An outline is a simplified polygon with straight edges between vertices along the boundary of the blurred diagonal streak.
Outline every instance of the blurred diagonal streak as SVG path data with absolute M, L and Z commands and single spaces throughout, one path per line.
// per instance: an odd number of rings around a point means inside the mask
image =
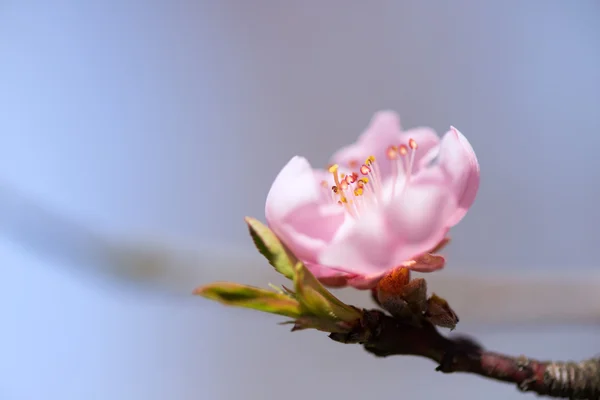
M 0 236 L 26 249 L 39 257 L 56 261 L 76 272 L 110 279 L 116 283 L 179 295 L 189 295 L 195 286 L 218 280 L 225 280 L 261 285 L 279 278 L 258 254 L 237 247 L 205 248 L 181 245 L 182 240 L 136 241 L 107 237 L 77 222 L 34 201 L 17 191 L 2 185 L 0 189 Z M 524 274 L 522 267 L 512 273 L 507 270 L 501 275 L 455 272 L 451 268 L 428 276 L 429 288 L 449 300 L 463 322 L 499 324 L 580 323 L 600 323 L 600 276 L 591 272 L 540 276 L 539 272 Z M 340 295 L 345 301 L 365 306 L 365 293 L 353 290 L 341 290 Z
M 5 185 L 0 185 L 0 235 L 21 246 L 39 257 L 47 258 L 70 267 L 72 271 L 79 273 L 90 273 L 96 276 L 106 277 L 164 289 L 164 279 L 156 279 L 167 273 L 171 282 L 187 282 L 181 273 L 189 277 L 190 272 L 185 269 L 193 266 L 197 275 L 202 262 L 195 254 L 183 251 L 173 252 L 154 243 L 131 243 L 109 239 L 55 211 L 34 201 L 23 194 Z M 188 281 L 188 285 L 192 287 L 193 283 Z

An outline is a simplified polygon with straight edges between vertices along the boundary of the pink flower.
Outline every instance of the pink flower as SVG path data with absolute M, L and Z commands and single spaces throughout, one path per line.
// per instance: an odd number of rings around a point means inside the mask
M 442 257 L 428 255 L 445 237 L 449 229 L 460 221 L 474 201 L 479 185 L 479 165 L 472 147 L 464 136 L 453 126 L 440 140 L 434 131 L 427 127 L 401 131 L 399 118 L 394 112 L 384 111 L 376 114 L 367 129 L 355 143 L 341 149 L 332 156 L 333 165 L 327 170 L 313 169 L 305 158 L 294 156 L 275 179 L 266 200 L 266 219 L 271 229 L 290 249 L 325 285 L 336 286 L 350 285 L 362 289 L 373 287 L 386 272 L 400 265 L 421 272 L 430 272 L 442 268 L 445 262 Z

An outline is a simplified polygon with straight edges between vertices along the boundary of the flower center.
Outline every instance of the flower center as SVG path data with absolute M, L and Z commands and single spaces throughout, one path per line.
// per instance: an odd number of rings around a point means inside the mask
M 385 162 L 391 163 L 391 189 L 384 191 L 384 184 L 389 181 L 383 179 L 380 168 L 374 156 L 370 155 L 362 165 L 356 160 L 349 162 L 349 168 L 359 170 L 341 174 L 338 164 L 331 165 L 328 170 L 332 174 L 334 185 L 330 187 L 327 181 L 320 182 L 331 201 L 345 208 L 350 215 L 356 218 L 368 207 L 381 205 L 395 196 L 397 192 L 401 193 L 408 183 L 412 174 L 415 154 L 418 146 L 415 140 L 410 138 L 407 145 L 403 144 L 397 146 L 392 144 L 386 149 Z

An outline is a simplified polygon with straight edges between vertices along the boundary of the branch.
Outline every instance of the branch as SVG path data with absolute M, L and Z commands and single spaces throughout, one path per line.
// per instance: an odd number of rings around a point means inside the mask
M 245 218 L 253 239 L 258 249 L 276 270 L 294 282 L 294 291 L 284 287 L 271 292 L 250 286 L 220 282 L 197 288 L 194 293 L 228 305 L 250 308 L 293 318 L 293 331 L 310 328 L 330 332 L 329 337 L 337 342 L 362 344 L 366 350 L 380 357 L 395 355 L 410 355 L 426 357 L 439 364 L 436 370 L 446 373 L 466 372 L 497 380 L 516 384 L 520 390 L 536 392 L 541 395 L 575 399 L 600 399 L 600 357 L 579 363 L 567 362 L 542 362 L 521 356 L 516 358 L 487 351 L 470 338 L 447 338 L 439 333 L 435 326 L 453 329 L 460 320 L 446 300 L 433 293 L 427 298 L 427 284 L 424 278 L 411 279 L 410 269 L 402 265 L 387 272 L 371 291 L 373 299 L 381 308 L 389 312 L 389 316 L 378 310 L 362 310 L 344 303 L 327 290 L 305 265 L 294 256 L 270 229 L 254 218 Z M 434 254 L 447 240 L 428 253 L 410 262 L 435 268 L 443 266 L 444 258 Z
M 440 365 L 435 369 L 444 373 L 463 372 L 475 374 L 488 378 L 515 384 L 521 391 L 530 391 L 551 397 L 578 399 L 600 399 L 600 357 L 577 363 L 573 362 L 545 362 L 529 359 L 525 356 L 513 357 L 487 351 L 470 338 L 446 338 L 430 323 L 424 320 L 417 326 L 387 315 L 377 310 L 365 311 L 360 324 L 350 333 L 331 333 L 330 338 L 341 343 L 361 343 L 368 352 L 380 357 L 396 355 L 409 355 L 427 357 Z

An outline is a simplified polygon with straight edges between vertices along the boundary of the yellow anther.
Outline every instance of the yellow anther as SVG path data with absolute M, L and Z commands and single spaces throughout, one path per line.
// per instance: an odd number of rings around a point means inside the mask
M 334 164 L 329 168 L 329 172 L 332 173 L 336 187 L 335 185 L 334 193 L 339 193 L 340 195 L 341 201 L 345 202 L 345 197 L 343 193 L 344 192 L 337 189 L 339 188 L 343 189 L 340 184 L 340 181 L 338 173 L 338 168 L 339 168 L 338 164 Z

